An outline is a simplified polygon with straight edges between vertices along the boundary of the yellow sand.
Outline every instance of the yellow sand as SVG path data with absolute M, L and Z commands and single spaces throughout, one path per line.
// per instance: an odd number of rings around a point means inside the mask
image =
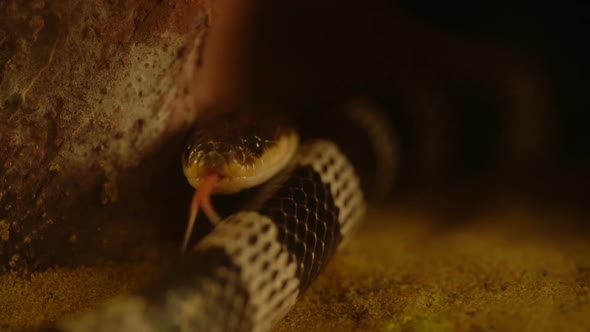
M 424 213 L 393 209 L 378 209 L 370 213 L 358 235 L 337 257 L 296 306 L 277 327 L 275 331 L 488 331 L 590 331 L 590 242 L 585 234 L 569 233 L 561 230 L 559 217 L 542 217 L 530 211 L 501 209 L 450 228 Z M 91 306 L 116 294 L 128 292 L 144 284 L 159 271 L 159 262 L 155 260 L 136 264 L 120 264 L 52 270 L 25 276 L 9 274 L 0 277 L 0 331 L 36 327 L 71 312 Z

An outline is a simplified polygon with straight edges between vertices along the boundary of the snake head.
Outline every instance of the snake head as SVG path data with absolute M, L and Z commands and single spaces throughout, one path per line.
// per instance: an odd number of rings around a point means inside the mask
M 196 125 L 191 132 L 184 151 L 182 161 L 184 174 L 191 185 L 196 188 L 201 184 L 204 178 L 211 174 L 218 174 L 221 179 L 214 188 L 213 193 L 234 193 L 257 185 L 266 181 L 286 166 L 293 157 L 299 143 L 299 138 L 294 128 L 289 125 L 288 121 L 271 116 L 242 114 L 228 114 L 221 117 L 206 119 Z

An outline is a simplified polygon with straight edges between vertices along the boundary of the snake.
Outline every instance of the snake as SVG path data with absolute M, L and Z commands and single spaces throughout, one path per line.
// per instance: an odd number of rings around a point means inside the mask
M 51 329 L 61 331 L 269 331 L 292 307 L 357 229 L 365 213 L 368 198 L 381 195 L 391 186 L 396 162 L 393 130 L 387 120 L 372 104 L 363 101 L 350 103 L 334 111 L 306 112 L 301 118 L 267 114 L 232 114 L 199 122 L 189 137 L 182 158 L 182 167 L 187 180 L 195 188 L 187 230 L 181 249 L 182 255 L 177 265 L 160 280 L 135 294 L 119 297 L 89 311 L 63 319 Z M 214 197 L 249 191 L 237 210 L 226 215 L 215 209 Z M 212 230 L 199 239 L 191 239 L 192 228 L 209 222 Z

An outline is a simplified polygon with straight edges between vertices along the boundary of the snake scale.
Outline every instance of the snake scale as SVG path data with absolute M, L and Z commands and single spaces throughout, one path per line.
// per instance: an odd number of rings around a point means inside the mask
M 167 278 L 137 294 L 114 299 L 100 307 L 61 322 L 52 329 L 62 331 L 268 331 L 283 317 L 318 275 L 358 225 L 364 214 L 368 192 L 383 192 L 390 184 L 394 166 L 393 137 L 387 122 L 367 103 L 358 103 L 337 112 L 328 112 L 324 115 L 316 115 L 317 119 L 330 120 L 330 124 L 315 122 L 301 130 L 307 133 L 292 162 L 263 186 L 238 212 L 224 219 L 207 235 L 192 248 L 175 270 L 167 274 Z

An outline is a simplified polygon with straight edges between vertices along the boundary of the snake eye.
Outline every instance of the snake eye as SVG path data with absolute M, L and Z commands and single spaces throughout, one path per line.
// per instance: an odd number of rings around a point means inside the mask
M 264 150 L 264 142 L 261 138 L 257 136 L 253 136 L 252 138 L 244 140 L 244 143 L 246 147 L 250 152 L 252 154 L 256 156 L 260 156 L 263 154 Z

